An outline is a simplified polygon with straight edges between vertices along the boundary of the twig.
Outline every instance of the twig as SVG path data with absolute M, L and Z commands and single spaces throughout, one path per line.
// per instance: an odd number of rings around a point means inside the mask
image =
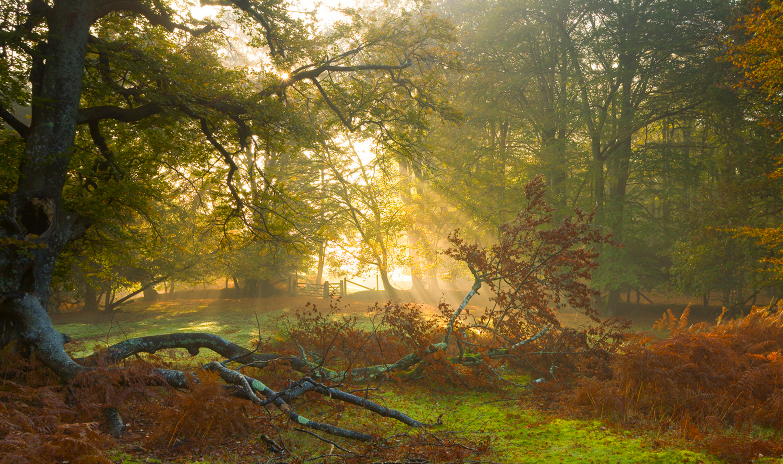
M 328 443 L 341 450 L 351 454 L 358 454 L 354 452 L 347 449 L 332 441 L 327 439 L 307 430 L 296 427 L 294 427 L 293 430 L 305 433 L 327 443 Z

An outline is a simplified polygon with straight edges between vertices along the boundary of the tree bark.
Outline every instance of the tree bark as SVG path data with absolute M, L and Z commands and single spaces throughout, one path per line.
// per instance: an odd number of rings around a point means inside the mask
M 0 313 L 0 345 L 4 346 L 15 338 L 21 337 L 29 342 L 40 342 L 46 347 L 40 351 L 51 351 L 48 356 L 49 363 L 58 364 L 58 372 L 71 369 L 67 356 L 55 356 L 57 340 L 46 340 L 48 335 L 60 339 L 53 329 L 47 329 L 34 336 L 29 325 L 47 314 L 50 285 L 56 260 L 67 243 L 81 232 L 85 225 L 76 214 L 65 211 L 62 205 L 62 192 L 72 154 L 76 129 L 87 43 L 91 24 L 94 18 L 94 4 L 91 0 L 78 1 L 55 1 L 47 15 L 48 31 L 45 62 L 40 80 L 33 79 L 33 102 L 31 124 L 15 190 L 10 196 L 0 226 L 0 238 L 13 240 L 14 246 L 4 246 L 0 252 L 0 287 L 3 309 Z
M 325 261 L 325 255 L 326 243 L 322 242 L 319 246 L 318 262 L 318 266 L 316 280 L 315 285 L 321 285 L 323 278 L 324 269 Z

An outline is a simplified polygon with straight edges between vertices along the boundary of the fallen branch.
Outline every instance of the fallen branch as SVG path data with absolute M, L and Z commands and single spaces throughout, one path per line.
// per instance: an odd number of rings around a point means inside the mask
M 254 392 L 257 391 L 266 398 L 272 399 L 272 403 L 292 421 L 312 429 L 322 431 L 337 436 L 364 441 L 374 441 L 374 436 L 311 420 L 300 415 L 284 401 L 282 397 L 260 381 L 252 378 L 226 367 L 221 362 L 213 361 L 205 366 L 205 369 L 217 372 L 223 380 L 230 384 L 237 385 L 245 392 L 253 403 L 262 407 L 263 403 Z
M 410 417 L 399 411 L 382 406 L 365 398 L 330 387 L 321 384 L 310 378 L 305 378 L 300 381 L 297 388 L 290 388 L 285 391 L 288 396 L 293 399 L 308 391 L 312 391 L 331 398 L 351 404 L 355 405 L 384 417 L 392 418 L 413 427 L 423 427 L 427 425 Z
M 228 359 L 261 368 L 272 362 L 281 361 L 289 363 L 291 367 L 300 372 L 310 372 L 310 364 L 296 357 L 284 356 L 274 353 L 258 354 L 216 335 L 208 333 L 178 333 L 134 338 L 122 341 L 109 347 L 105 350 L 94 354 L 85 358 L 77 359 L 80 363 L 88 366 L 97 364 L 101 361 L 114 364 L 134 355 L 142 353 L 153 354 L 160 350 L 169 349 L 186 349 L 190 355 L 197 356 L 202 348 L 208 349 Z
M 548 332 L 553 326 L 553 324 L 549 324 L 536 334 L 509 347 L 500 349 L 490 350 L 488 354 L 491 357 L 499 357 L 508 355 L 512 351 L 517 348 L 526 344 L 534 341 L 540 338 Z
M 370 435 L 310 420 L 296 413 L 284 399 L 293 399 L 307 392 L 311 391 L 357 406 L 384 417 L 392 418 L 414 427 L 421 427 L 425 425 L 398 411 L 390 409 L 366 399 L 317 382 L 308 376 L 302 379 L 293 387 L 279 393 L 272 390 L 262 382 L 225 366 L 225 362 L 212 361 L 203 368 L 218 373 L 223 380 L 229 384 L 239 387 L 238 395 L 261 407 L 271 403 L 283 412 L 291 420 L 304 426 L 338 436 L 366 441 L 371 441 L 376 438 Z M 234 360 L 247 366 L 262 367 L 274 361 L 282 360 L 305 372 L 313 372 L 312 364 L 295 357 L 286 357 L 275 354 L 257 354 L 213 334 L 203 333 L 192 334 L 173 334 L 142 337 L 126 340 L 111 346 L 106 351 L 81 359 L 84 363 L 95 364 L 102 360 L 112 363 L 116 363 L 130 356 L 140 353 L 154 353 L 163 349 L 185 349 L 192 355 L 198 355 L 201 348 L 207 348 L 230 360 Z M 375 369 L 369 368 L 357 369 L 359 377 L 364 377 L 371 373 L 387 372 L 393 369 L 405 369 L 421 361 L 421 358 L 414 356 L 405 358 L 391 366 L 379 366 Z M 155 371 L 170 385 L 180 388 L 188 388 L 187 376 L 183 371 L 161 369 Z M 324 378 L 342 377 L 346 375 L 320 368 L 315 373 L 325 374 Z M 433 352 L 439 348 L 434 346 L 429 352 Z M 353 372 L 349 372 L 348 376 L 354 377 Z M 264 397 L 263 401 L 255 392 Z

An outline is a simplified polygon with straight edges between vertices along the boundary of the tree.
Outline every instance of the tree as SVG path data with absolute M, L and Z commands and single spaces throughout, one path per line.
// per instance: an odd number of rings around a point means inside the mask
M 336 208 L 333 218 L 337 223 L 347 225 L 343 230 L 344 238 L 335 241 L 346 259 L 339 258 L 341 264 L 354 263 L 359 274 L 366 271 L 368 267 L 376 268 L 387 293 L 394 294 L 395 290 L 388 275 L 403 262 L 402 249 L 399 244 L 401 235 L 407 224 L 407 212 L 401 200 L 400 176 L 388 157 L 375 156 L 370 160 L 364 160 L 356 150 L 352 141 L 348 139 L 346 148 L 335 147 L 324 151 L 320 159 L 328 175 L 327 188 Z
M 770 100 L 781 100 L 780 91 L 783 84 L 783 69 L 778 58 L 783 51 L 781 40 L 783 29 L 783 4 L 777 0 L 771 0 L 767 2 L 749 1 L 743 4 L 745 14 L 740 19 L 738 30 L 739 34 L 735 34 L 731 49 L 728 56 L 732 63 L 744 73 L 747 85 L 760 87 Z
M 783 28 L 783 5 L 777 0 L 767 2 L 744 2 L 738 10 L 739 22 L 732 30 L 731 45 L 726 57 L 745 78 L 739 82 L 743 95 L 753 98 L 754 110 L 742 115 L 742 124 L 734 124 L 740 127 L 750 126 L 750 130 L 757 134 L 754 144 L 736 148 L 739 158 L 733 166 L 733 172 L 729 171 L 729 186 L 723 188 L 721 198 L 742 198 L 743 210 L 750 204 L 754 213 L 751 220 L 741 224 L 725 220 L 721 232 L 729 237 L 731 248 L 750 249 L 755 253 L 747 253 L 747 262 L 744 268 L 751 284 L 749 288 L 753 302 L 761 287 L 770 287 L 773 291 L 773 299 L 777 299 L 780 292 L 780 252 L 781 234 L 779 213 L 780 209 L 780 161 L 782 157 L 779 144 L 781 127 L 780 112 L 782 79 L 779 57 L 781 53 L 781 32 Z M 740 309 L 745 301 L 742 297 L 734 309 Z M 747 282 L 742 282 L 738 290 L 747 287 Z M 744 179 L 744 183 L 735 182 L 737 178 Z
M 502 225 L 500 241 L 491 247 L 482 247 L 463 241 L 457 232 L 450 237 L 453 247 L 446 252 L 455 259 L 465 262 L 474 278 L 474 285 L 462 304 L 450 317 L 444 342 L 448 342 L 453 326 L 467 302 L 485 283 L 494 295 L 495 305 L 487 310 L 477 323 L 465 328 L 491 331 L 494 335 L 493 342 L 505 347 L 505 352 L 540 335 L 554 326 L 561 327 L 555 310 L 568 305 L 591 316 L 597 322 L 596 312 L 591 308 L 593 292 L 588 283 L 597 264 L 596 246 L 610 242 L 592 224 L 593 217 L 576 208 L 574 216 L 565 218 L 558 224 L 552 224 L 554 208 L 545 202 L 545 184 L 541 175 L 526 185 L 526 206 L 511 223 Z

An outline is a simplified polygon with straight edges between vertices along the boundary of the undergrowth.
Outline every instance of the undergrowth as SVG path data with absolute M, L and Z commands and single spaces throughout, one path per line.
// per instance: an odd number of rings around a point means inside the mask
M 578 388 L 566 398 L 567 403 L 594 416 L 609 417 L 625 425 L 675 431 L 678 436 L 731 462 L 750 462 L 758 457 L 783 456 L 783 356 L 783 304 L 771 309 L 755 307 L 746 317 L 733 320 L 718 319 L 716 324 L 688 324 L 688 308 L 679 319 L 669 312 L 658 322 L 658 328 L 669 330 L 669 336 L 661 339 L 641 334 L 631 339 L 611 359 L 607 376 L 582 376 Z
M 187 392 L 171 388 L 155 373 L 154 367 L 175 367 L 176 356 L 147 355 L 125 363 L 124 367 L 101 366 L 64 385 L 34 358 L 26 358 L 10 346 L 0 352 L 0 463 L 110 463 L 105 450 L 126 443 L 133 450 L 162 459 L 191 460 L 203 455 L 221 456 L 231 462 L 257 461 L 259 456 L 277 462 L 303 462 L 316 456 L 336 462 L 357 463 L 395 460 L 403 458 L 408 462 L 463 462 L 487 450 L 487 441 L 464 439 L 456 440 L 433 431 L 413 432 L 409 430 L 390 436 L 374 415 L 351 417 L 346 405 L 309 393 L 291 404 L 303 410 L 339 423 L 343 414 L 352 422 L 361 424 L 364 430 L 377 436 L 378 440 L 367 444 L 346 443 L 338 439 L 324 439 L 293 424 L 273 408 L 259 408 L 245 400 L 232 395 L 216 374 L 202 369 L 193 369 L 192 387 Z M 269 369 L 243 368 L 247 372 L 271 385 L 288 386 L 291 378 L 299 376 L 282 362 Z M 119 443 L 110 437 L 105 416 L 108 408 L 116 409 L 126 428 Z M 302 444 L 308 441 L 316 443 L 308 446 Z
M 98 422 L 81 418 L 77 411 L 69 405 L 65 389 L 59 385 L 55 377 L 42 367 L 14 352 L 11 345 L 0 351 L 0 464 L 33 463 L 48 464 L 54 462 L 93 463 L 109 463 L 102 451 L 110 441 L 107 435 L 98 432 Z
M 416 305 L 391 303 L 372 307 L 368 323 L 340 313 L 337 301 L 325 312 L 311 305 L 280 321 L 274 336 L 249 342 L 252 349 L 301 356 L 316 366 L 345 371 L 372 365 L 386 365 L 412 353 L 423 358 L 415 368 L 357 383 L 347 379 L 340 387 L 383 403 L 402 401 L 399 407 L 435 424 L 435 428 L 414 432 L 322 396 L 309 393 L 292 402 L 293 407 L 322 420 L 361 429 L 380 438 L 372 445 L 314 437 L 272 409 L 259 408 L 233 396 L 214 374 L 193 367 L 194 387 L 187 392 L 170 388 L 154 374 L 153 366 L 182 367 L 187 361 L 171 354 L 145 355 L 119 369 L 105 365 L 65 386 L 40 365 L 7 347 L 0 355 L 0 463 L 109 462 L 104 451 L 119 444 L 107 434 L 105 410 L 114 407 L 129 426 L 120 440 L 161 459 L 188 459 L 206 453 L 223 452 L 230 463 L 259 458 L 296 462 L 318 457 L 328 462 L 466 462 L 508 454 L 523 463 L 537 436 L 552 444 L 548 450 L 535 451 L 530 460 L 559 455 L 586 456 L 622 442 L 644 459 L 664 459 L 659 451 L 645 451 L 645 439 L 652 448 L 690 446 L 731 462 L 751 462 L 763 457 L 783 456 L 783 357 L 783 305 L 772 309 L 756 308 L 742 319 L 720 320 L 714 325 L 689 325 L 687 309 L 679 319 L 668 312 L 657 325 L 670 333 L 666 338 L 623 332 L 619 323 L 607 320 L 591 328 L 550 330 L 535 340 L 498 355 L 491 332 L 462 331 L 471 315 L 467 313 L 456 322 L 454 333 L 458 342 L 445 351 L 430 352 L 427 348 L 441 339 L 450 310 L 429 317 Z M 263 369 L 245 365 L 241 371 L 281 391 L 302 375 L 280 360 Z M 575 415 L 603 420 L 609 430 L 567 419 Z M 476 421 L 470 414 L 486 415 L 486 423 L 473 432 L 458 420 Z M 633 436 L 613 438 L 612 422 L 622 429 L 636 431 Z M 563 446 L 545 434 L 562 434 L 574 428 Z M 432 395 L 442 398 L 444 413 L 431 417 L 441 406 L 433 405 Z M 519 414 L 520 408 L 540 409 L 545 415 Z M 677 461 L 688 454 L 674 453 L 664 460 Z M 447 392 L 474 392 L 461 397 Z

